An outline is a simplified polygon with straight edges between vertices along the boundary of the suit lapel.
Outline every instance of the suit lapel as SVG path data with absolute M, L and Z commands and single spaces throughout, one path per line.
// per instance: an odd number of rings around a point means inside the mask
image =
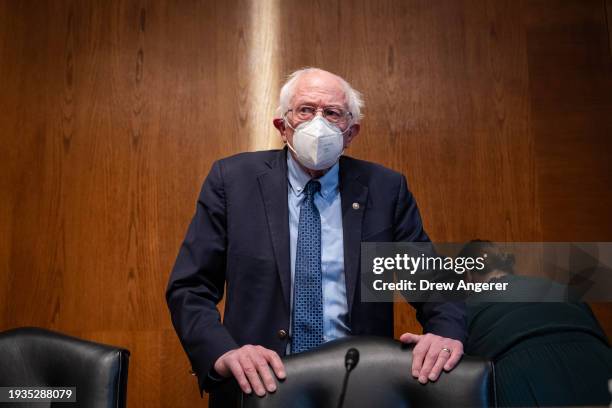
M 359 175 L 351 164 L 350 160 L 341 156 L 340 167 L 340 188 L 342 212 L 343 235 L 344 245 L 344 264 L 348 310 L 350 315 L 352 309 L 359 272 L 361 241 L 362 221 L 368 198 L 368 188 L 358 180 Z
M 258 176 L 259 185 L 263 200 L 274 253 L 284 298 L 286 302 L 286 306 L 289 307 L 291 282 L 290 265 L 288 199 L 286 149 L 282 149 L 267 165 L 271 168 Z

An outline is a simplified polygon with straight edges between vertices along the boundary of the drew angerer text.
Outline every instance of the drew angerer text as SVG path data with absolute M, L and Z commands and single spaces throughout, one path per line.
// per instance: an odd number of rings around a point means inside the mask
M 455 282 L 433 282 L 421 278 L 418 282 L 406 280 L 400 280 L 396 282 L 385 282 L 382 280 L 373 280 L 373 290 L 382 291 L 455 291 L 469 291 L 479 293 L 485 291 L 506 291 L 508 282 L 466 282 L 462 280 Z

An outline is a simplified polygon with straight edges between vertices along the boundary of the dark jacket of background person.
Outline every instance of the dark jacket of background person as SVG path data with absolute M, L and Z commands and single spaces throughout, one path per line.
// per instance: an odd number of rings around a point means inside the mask
M 607 406 L 611 400 L 607 381 L 612 378 L 612 350 L 603 331 L 586 303 L 552 302 L 493 302 L 485 295 L 470 297 L 466 303 L 468 319 L 468 338 L 465 344 L 466 354 L 484 356 L 495 362 L 495 370 L 498 406 Z M 527 294 L 531 291 L 535 294 L 543 293 L 543 288 L 555 290 L 555 284 L 540 278 L 513 275 L 512 263 L 496 262 L 500 267 L 507 270 L 505 274 L 488 280 L 492 282 L 507 282 L 514 292 Z

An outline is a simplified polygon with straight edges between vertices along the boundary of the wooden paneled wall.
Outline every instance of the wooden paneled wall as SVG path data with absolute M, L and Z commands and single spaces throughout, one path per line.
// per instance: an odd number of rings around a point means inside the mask
M 414 0 L 305 2 L 297 0 L 240 1 L 36 0 L 0 0 L 0 330 L 32 324 L 131 349 L 129 406 L 133 407 L 192 407 L 202 403 L 165 307 L 164 288 L 192 212 L 200 185 L 215 159 L 242 151 L 280 146 L 271 124 L 280 82 L 287 73 L 304 66 L 320 66 L 343 76 L 365 95 L 366 107 L 362 131 L 348 153 L 404 171 L 418 200 L 429 234 L 436 241 L 460 241 L 477 237 L 503 241 L 612 241 L 612 46 L 608 23 L 612 17 L 612 0 L 488 1 L 438 1 Z M 409 306 L 397 305 L 396 333 L 419 329 Z M 612 309 L 609 304 L 594 305 L 603 326 L 612 337 Z

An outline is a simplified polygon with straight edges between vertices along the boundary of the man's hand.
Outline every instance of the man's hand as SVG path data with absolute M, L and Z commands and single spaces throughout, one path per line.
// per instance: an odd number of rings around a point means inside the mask
M 405 333 L 400 337 L 400 341 L 407 344 L 414 343 L 416 344 L 413 350 L 412 374 L 421 384 L 426 384 L 428 380 L 433 382 L 437 380 L 442 370 L 449 371 L 453 369 L 462 357 L 463 353 L 463 345 L 460 341 L 448 338 L 441 337 L 430 333 L 422 335 L 410 333 Z
M 278 354 L 272 350 L 267 349 L 261 346 L 251 345 L 246 345 L 227 352 L 217 359 L 214 365 L 214 369 L 221 377 L 227 377 L 234 376 L 243 391 L 248 394 L 252 392 L 252 388 L 258 396 L 264 396 L 266 392 L 274 392 L 276 389 L 276 384 L 271 372 L 270 365 L 278 379 L 284 379 L 286 375 L 284 367 Z

